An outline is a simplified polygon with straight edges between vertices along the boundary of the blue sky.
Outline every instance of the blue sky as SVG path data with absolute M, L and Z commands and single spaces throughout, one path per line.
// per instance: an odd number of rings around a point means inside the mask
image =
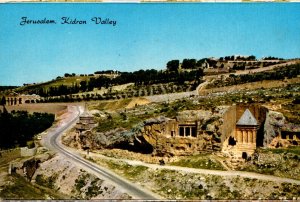
M 300 57 L 300 3 L 230 3 L 168 4 L 164 3 L 158 4 L 58 4 L 0 4 L 0 85 L 20 85 L 28 83 L 47 81 L 67 73 L 92 73 L 98 70 L 114 69 L 122 71 L 131 71 L 148 68 L 163 69 L 168 61 L 174 59 L 194 58 L 199 59 L 212 56 L 217 57 L 238 54 L 242 55 L 273 56 L 288 58 Z M 57 24 L 24 25 L 20 25 L 22 16 L 32 20 L 53 19 Z M 109 18 L 117 21 L 117 26 L 92 24 L 91 17 Z M 86 25 L 64 25 L 60 24 L 62 16 L 88 21 Z

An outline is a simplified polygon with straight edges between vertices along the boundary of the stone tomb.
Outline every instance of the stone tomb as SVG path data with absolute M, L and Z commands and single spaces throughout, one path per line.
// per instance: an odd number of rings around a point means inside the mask
M 245 158 L 248 156 L 253 154 L 256 148 L 256 142 L 257 134 L 258 122 L 249 110 L 247 108 L 239 120 L 236 124 L 235 138 L 236 142 L 236 155 L 241 156 Z

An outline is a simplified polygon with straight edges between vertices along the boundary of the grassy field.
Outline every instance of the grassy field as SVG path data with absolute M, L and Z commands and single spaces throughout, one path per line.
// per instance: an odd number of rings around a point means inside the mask
M 260 160 L 254 161 L 255 162 L 249 161 L 246 165 L 242 170 L 247 171 L 254 172 L 282 177 L 290 178 L 300 180 L 300 148 L 296 146 L 288 148 L 260 149 L 258 150 L 260 155 Z
M 0 167 L 3 166 L 5 166 L 9 164 L 9 162 L 10 162 L 21 157 L 20 152 L 20 150 L 18 149 L 13 149 L 9 150 L 6 150 L 1 152 L 0 155 Z
M 91 102 L 89 109 L 94 110 L 92 109 L 103 110 L 109 110 L 111 111 L 120 109 L 124 109 L 132 100 L 133 99 L 123 99 L 119 100 L 109 101 Z
M 33 89 L 39 87 L 41 87 L 45 89 L 49 89 L 50 87 L 63 85 L 70 86 L 71 86 L 77 83 L 78 84 L 82 81 L 90 80 L 89 79 L 93 76 L 75 76 L 73 77 L 63 77 L 60 79 L 54 79 L 50 81 L 42 83 L 40 83 L 32 85 L 19 87 L 16 91 L 22 91 L 28 89 Z
M 198 199 L 206 200 L 210 199 L 229 200 L 234 200 L 246 199 L 257 200 L 258 198 L 265 199 L 279 199 L 279 197 L 286 197 L 287 199 L 291 199 L 299 193 L 299 186 L 293 184 L 272 182 L 272 181 L 261 180 L 239 177 L 241 176 L 231 177 L 212 175 L 197 174 L 165 169 L 163 166 L 161 169 L 154 169 L 143 166 L 138 166 L 130 165 L 124 162 L 116 160 L 114 161 L 101 158 L 93 158 L 89 157 L 89 159 L 96 163 L 109 169 L 133 182 L 137 183 L 158 194 L 167 199 L 185 199 L 200 200 Z
M 185 157 L 180 159 L 177 161 L 170 163 L 170 165 L 180 166 L 182 167 L 199 168 L 206 169 L 221 170 L 225 170 L 221 163 L 212 158 L 210 154 L 198 154 L 200 155 L 189 156 L 185 156 Z
M 299 155 L 300 157 L 300 147 L 296 146 L 292 146 L 294 147 L 282 148 L 270 148 L 262 150 L 259 151 L 266 153 L 269 152 L 271 152 L 275 154 L 282 154 L 286 153 L 287 155 L 287 153 Z

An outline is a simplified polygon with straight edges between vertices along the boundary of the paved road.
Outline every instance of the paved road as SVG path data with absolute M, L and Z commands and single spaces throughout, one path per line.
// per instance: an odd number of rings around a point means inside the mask
M 60 141 L 60 138 L 64 131 L 65 131 L 74 125 L 78 119 L 80 114 L 80 110 L 78 106 L 69 106 L 69 110 L 73 110 L 65 120 L 64 122 L 57 127 L 49 131 L 47 136 L 42 141 L 44 145 L 50 149 L 62 154 L 86 170 L 91 171 L 101 177 L 108 180 L 122 189 L 127 193 L 135 198 L 140 199 L 156 199 L 160 198 L 160 197 L 144 189 L 133 184 L 111 172 L 104 168 L 101 168 L 100 166 L 86 160 L 77 154 L 69 151 L 64 147 Z

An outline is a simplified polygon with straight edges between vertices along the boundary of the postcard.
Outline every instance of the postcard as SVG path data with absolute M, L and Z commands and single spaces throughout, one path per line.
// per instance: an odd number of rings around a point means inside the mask
M 300 186 L 300 40 L 300 4 L 293 3 L 74 3 L 5 3 L 0 5 L 0 200 L 9 200 L 161 200 L 299 200 Z

